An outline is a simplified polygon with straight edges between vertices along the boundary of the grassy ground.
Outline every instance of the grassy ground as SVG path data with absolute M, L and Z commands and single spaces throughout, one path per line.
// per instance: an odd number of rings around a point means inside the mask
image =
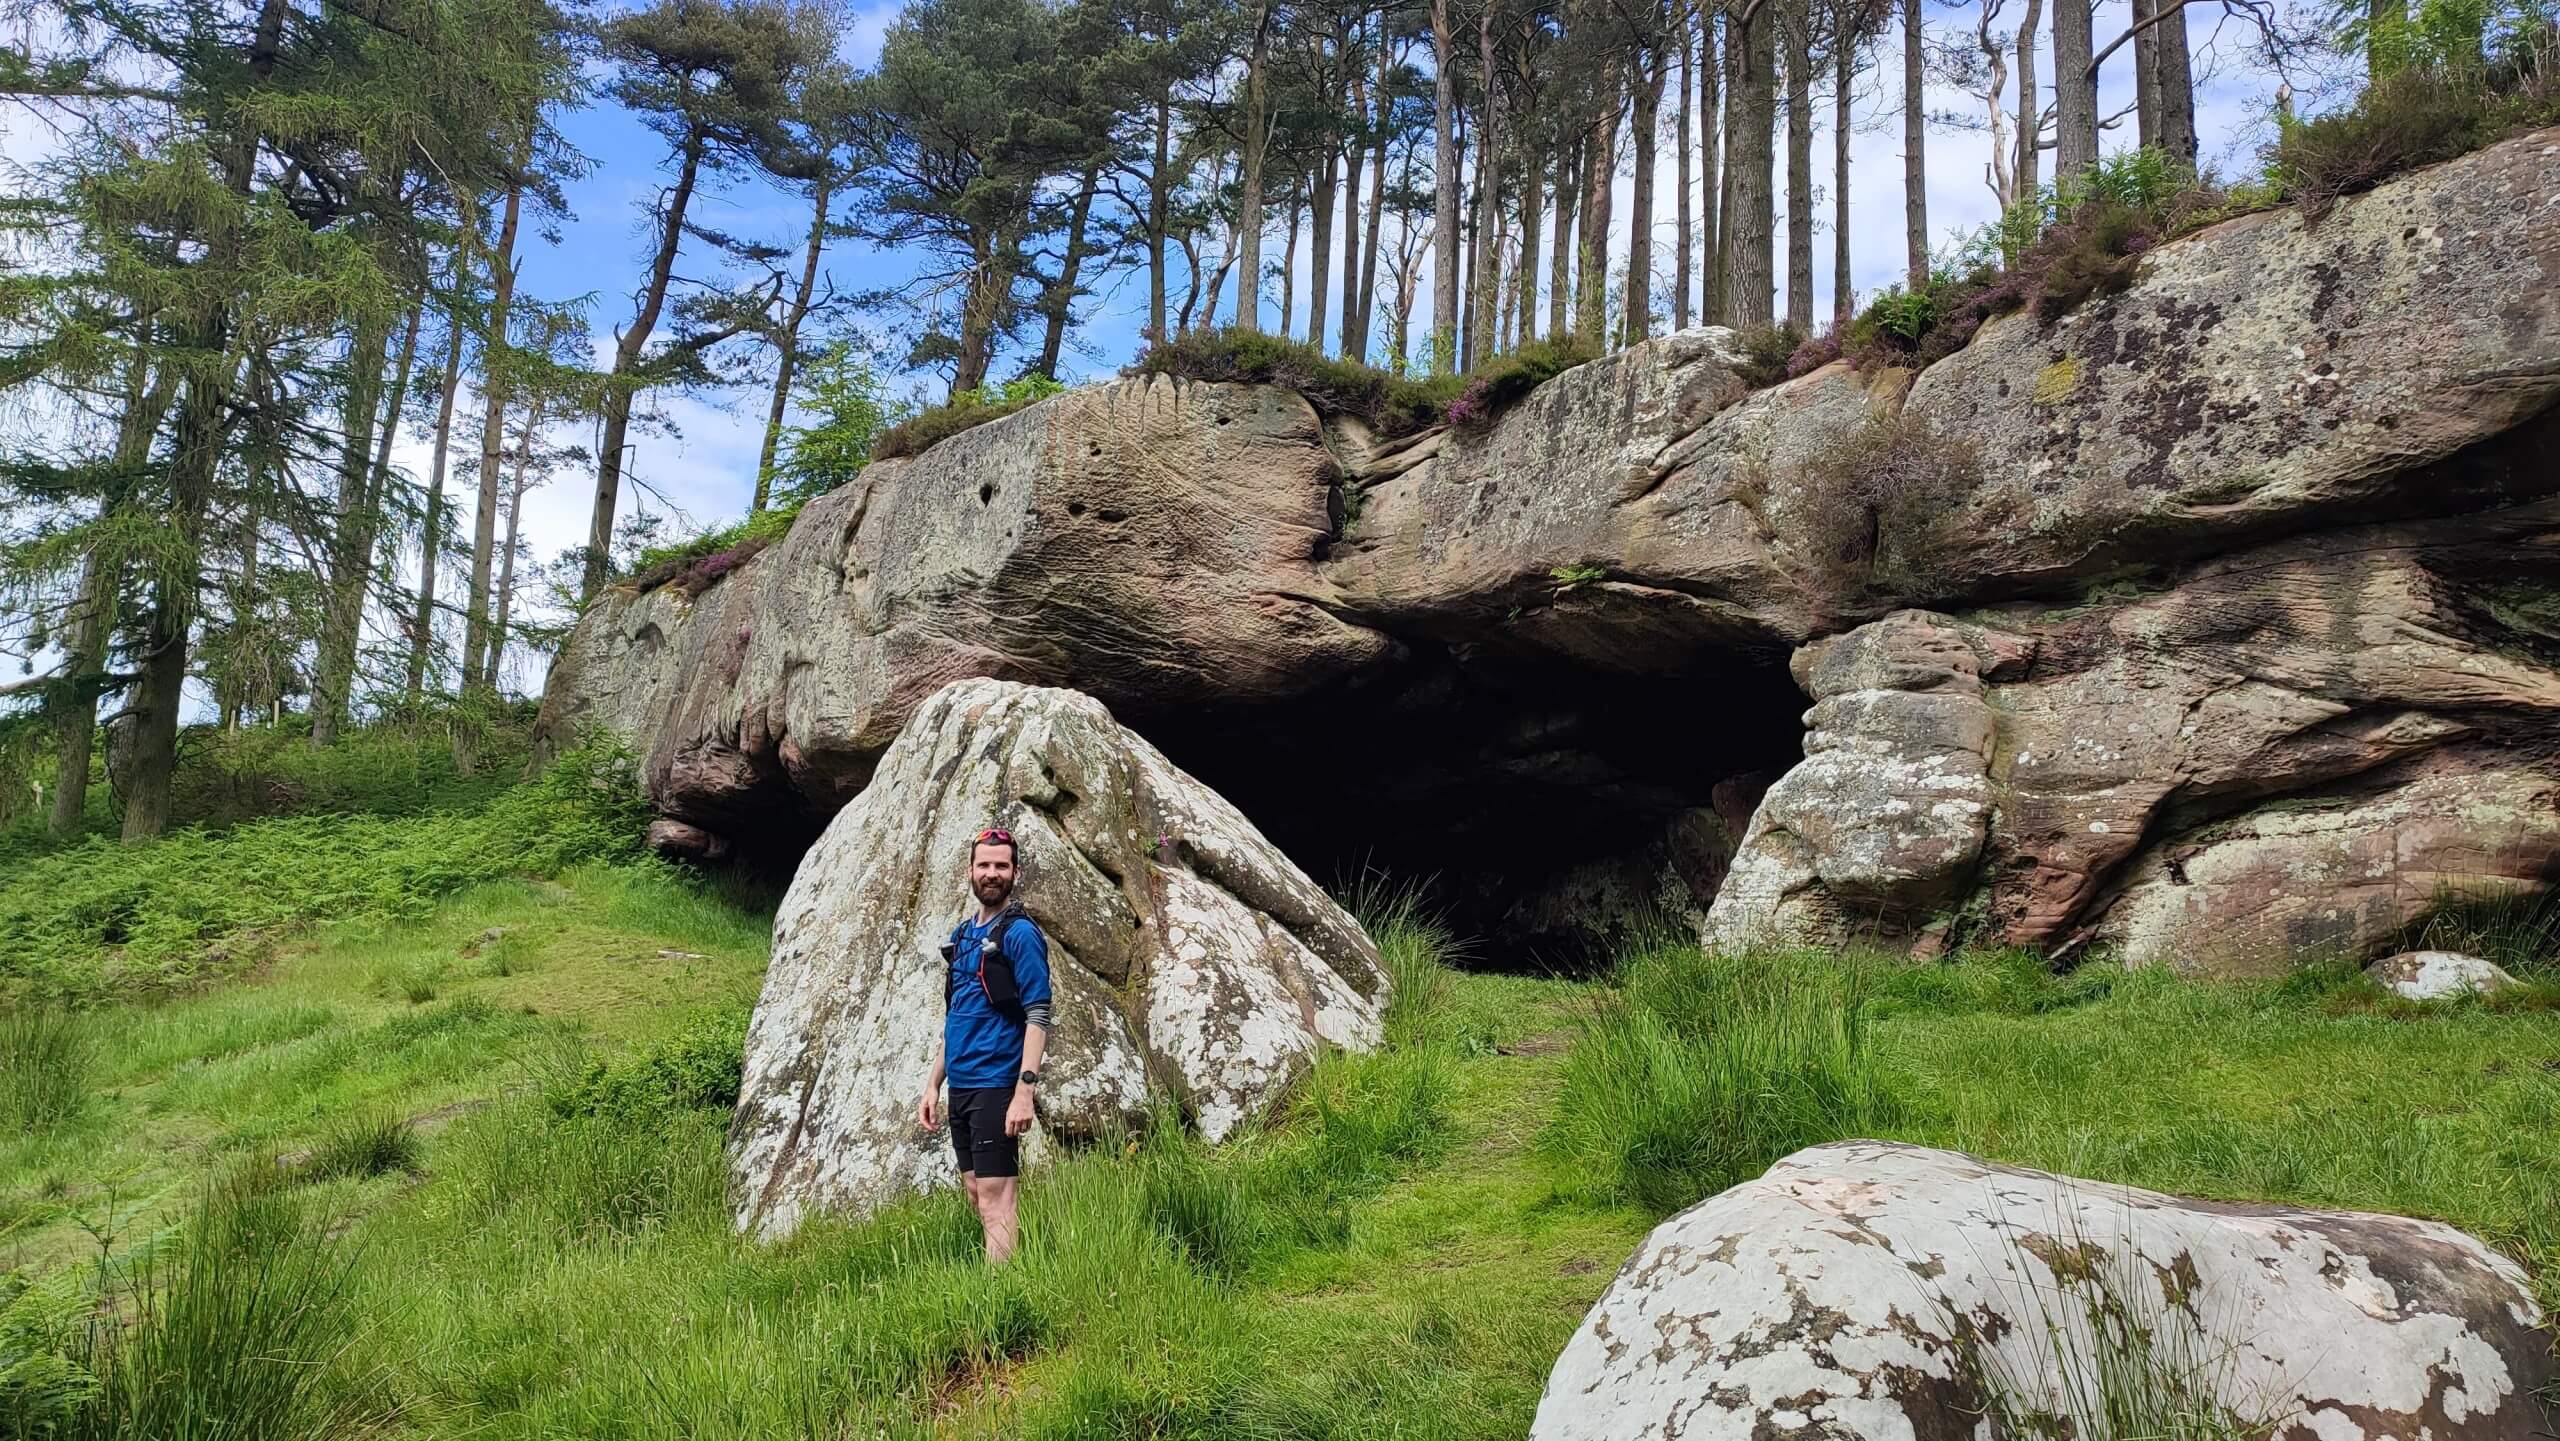
M 1395 1017 L 1388 1053 L 1330 1060 L 1269 1132 L 1215 1152 L 1172 1133 L 1073 1156 L 1028 1183 L 1025 1254 L 1005 1273 L 976 1264 L 974 1225 L 947 1195 L 859 1224 L 819 1222 L 777 1248 L 733 1239 L 722 1194 L 724 1113 L 681 1080 L 706 1026 L 755 992 L 770 913 L 653 867 L 618 865 L 468 889 L 414 922 L 353 922 L 312 932 L 255 973 L 176 999 L 101 1004 L 77 1023 L 89 1080 L 69 1114 L 0 1143 L 0 1357 L 0 1416 L 39 1414 L 24 1357 L 71 1359 L 103 1380 L 87 1400 L 47 1400 L 67 1436 L 228 1435 L 205 1418 L 251 1402 L 207 1377 L 292 1376 L 296 1389 L 259 1398 L 256 1435 L 572 1436 L 1517 1437 L 1554 1354 L 1654 1220 L 1793 1146 L 1845 1128 L 2159 1189 L 2437 1215 L 2487 1237 L 2536 1269 L 2547 1302 L 2560 1302 L 2560 1033 L 2546 995 L 2427 1011 L 2383 1005 L 2347 972 L 2241 987 L 2094 971 L 2059 979 L 2017 956 L 1918 968 L 1813 955 L 1758 959 L 1799 979 L 1776 987 L 1677 947 L 1633 958 L 1617 986 L 1432 971 L 1427 937 L 1403 927 L 1389 941 L 1431 999 Z M 128 1364 L 83 1344 L 102 1245 L 110 1310 L 154 1317 Z M 1637 1186 L 1618 1144 L 1656 1146 Z M 1663 1085 L 1666 1066 L 1713 1074 L 1713 1085 Z M 1719 1148 L 1661 1149 L 1703 1127 Z

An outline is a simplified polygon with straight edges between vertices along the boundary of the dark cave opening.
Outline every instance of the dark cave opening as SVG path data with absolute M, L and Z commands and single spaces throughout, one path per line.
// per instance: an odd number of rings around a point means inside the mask
M 1800 756 L 1804 700 L 1779 654 L 1721 652 L 1657 675 L 1635 676 L 1549 656 L 1416 646 L 1405 663 L 1384 674 L 1271 706 L 1122 716 L 1178 764 L 1227 798 L 1318 882 L 1339 890 L 1370 873 L 1395 884 L 1426 884 L 1430 904 L 1469 946 L 1470 964 L 1499 970 L 1584 972 L 1604 963 L 1645 927 L 1705 911 L 1762 791 Z

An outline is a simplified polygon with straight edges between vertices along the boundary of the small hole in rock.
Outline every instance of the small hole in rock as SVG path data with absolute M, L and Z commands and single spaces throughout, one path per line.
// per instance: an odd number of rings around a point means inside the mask
M 997 488 L 991 484 L 981 485 L 979 494 L 982 505 L 990 504 Z
M 1068 512 L 1071 517 L 1080 518 L 1086 513 L 1087 507 L 1081 502 L 1071 502 L 1068 507 Z
M 1127 512 L 1115 509 L 1105 508 L 1098 512 L 1099 518 L 1106 523 L 1119 523 L 1127 519 Z

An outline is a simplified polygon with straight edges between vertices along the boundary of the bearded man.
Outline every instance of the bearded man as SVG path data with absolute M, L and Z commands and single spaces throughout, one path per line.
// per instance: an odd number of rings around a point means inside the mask
M 1018 1240 L 1019 1146 L 1033 1121 L 1040 1067 L 1050 1026 L 1051 987 L 1045 940 L 1013 896 L 1019 876 L 1019 845 L 1008 830 L 989 827 L 973 837 L 967 876 L 978 910 L 958 925 L 941 949 L 946 962 L 946 1021 L 918 1106 L 919 1121 L 927 1132 L 938 1131 L 947 1116 L 961 1181 L 980 1219 L 988 1264 L 1003 1264 Z

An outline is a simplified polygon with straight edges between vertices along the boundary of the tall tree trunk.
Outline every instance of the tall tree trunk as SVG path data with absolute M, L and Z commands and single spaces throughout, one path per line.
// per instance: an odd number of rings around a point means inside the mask
M 630 421 L 637 398 L 632 373 L 637 368 L 662 310 L 684 229 L 684 220 L 698 179 L 705 143 L 699 135 L 689 135 L 682 149 L 677 181 L 660 217 L 658 241 L 635 320 L 620 336 L 604 399 L 597 478 L 581 587 L 581 600 L 590 600 L 603 588 L 610 571 L 612 541 Z M 513 267 L 511 255 L 502 267 L 511 275 Z M 491 414 L 500 413 L 493 395 Z
M 1013 228 L 1020 220 L 1009 220 L 982 234 L 975 247 L 976 260 L 963 296 L 954 377 L 950 392 L 953 397 L 985 386 L 994 360 L 998 320 L 1020 266 L 1019 239 Z
M 1269 133 L 1266 69 L 1274 0 L 1259 0 L 1248 54 L 1243 105 L 1237 230 L 1239 243 L 1239 291 L 1235 326 L 1247 332 L 1258 331 L 1262 274 L 1261 244 L 1264 221 L 1263 189 Z
M 1786 292 L 1786 323 L 1801 333 L 1812 330 L 1814 299 L 1812 234 L 1815 206 L 1812 190 L 1811 5 L 1799 3 L 1782 23 L 1787 33 L 1785 105 L 1787 116 L 1787 196 L 1788 230 Z
M 2098 162 L 2098 87 L 2091 71 L 2093 42 L 2090 0 L 2053 0 L 2053 59 L 2055 76 L 2057 129 L 2056 183 L 2077 181 Z M 1906 6 L 1916 6 L 1918 0 L 1906 0 Z
M 1614 64 L 1603 65 L 1599 96 L 1586 139 L 1587 159 L 1579 262 L 1580 280 L 1577 295 L 1577 333 L 1597 348 L 1609 349 L 1606 289 L 1609 275 L 1609 240 L 1614 180 L 1620 80 Z
M 167 568 L 153 583 L 151 609 L 145 623 L 138 678 L 128 708 L 136 715 L 121 837 L 128 843 L 155 838 L 165 832 L 171 815 L 176 736 L 187 666 L 189 638 L 196 608 L 197 566 L 191 563 Z M 191 554 L 198 553 L 221 456 L 224 412 L 228 405 L 227 366 L 204 367 L 188 379 L 179 408 L 169 469 L 170 519 L 181 545 Z M 228 314 L 219 310 L 195 325 L 187 343 L 199 353 L 223 353 L 228 330 Z
M 2154 64 L 2161 116 L 2159 146 L 2174 162 L 2192 172 L 2199 158 L 2199 139 L 2196 126 L 2192 64 L 2184 5 L 2173 6 L 2155 25 Z
M 1694 283 L 1693 268 L 1692 188 L 1694 179 L 1691 140 L 1692 111 L 1691 106 L 1692 80 L 1696 65 L 1696 48 L 1686 0 L 1678 0 L 1673 13 L 1679 34 L 1680 76 L 1675 98 L 1675 148 L 1677 193 L 1675 217 L 1675 286 L 1673 318 L 1674 330 L 1685 330 L 1691 325 L 1691 304 Z
M 1731 183 L 1725 221 L 1732 241 L 1727 267 L 1726 323 L 1735 327 L 1768 326 L 1773 322 L 1775 221 L 1774 187 L 1776 87 L 1775 69 L 1777 20 L 1770 8 L 1777 0 L 1765 0 L 1747 20 L 1739 15 L 1728 17 L 1727 45 L 1732 55 L 1726 162 Z
M 1082 175 L 1070 212 L 1065 252 L 1061 258 L 1059 275 L 1043 303 L 1044 329 L 1041 350 L 1030 373 L 1055 381 L 1062 356 L 1063 339 L 1072 321 L 1072 305 L 1078 289 L 1093 205 L 1102 175 L 1098 166 L 1088 166 Z
M 1517 268 L 1518 323 L 1516 343 L 1524 345 L 1536 339 L 1538 334 L 1539 270 L 1541 263 L 1541 230 L 1545 220 L 1542 159 L 1534 146 L 1524 145 L 1521 149 L 1519 171 L 1521 189 L 1519 201 L 1520 250 Z
M 1373 87 L 1374 110 L 1372 144 L 1370 148 L 1370 180 L 1361 277 L 1358 290 L 1358 345 L 1361 356 L 1367 355 L 1376 313 L 1376 283 L 1383 225 L 1386 187 L 1386 166 L 1392 119 L 1392 52 L 1382 24 L 1379 31 L 1378 66 Z
M 373 444 L 386 362 L 387 330 L 369 317 L 358 322 L 349 346 L 347 382 L 342 402 L 337 511 L 328 533 L 325 587 L 312 700 L 310 745 L 324 749 L 334 744 L 347 716 L 364 600 L 371 579 L 374 539 L 379 527 L 380 499 L 374 484 Z
M 457 296 L 448 318 L 448 347 L 442 370 L 430 472 L 430 487 L 422 543 L 421 570 L 410 640 L 405 692 L 409 706 L 414 709 L 420 700 L 433 641 L 435 599 L 438 583 L 442 520 L 452 424 L 458 390 L 463 326 L 459 293 L 469 274 L 462 257 L 457 256 L 453 275 Z
M 1471 189 L 1461 195 L 1461 258 L 1458 279 L 1461 310 L 1459 330 L 1454 338 L 1455 349 L 1453 362 L 1459 369 L 1464 369 L 1469 335 L 1473 327 L 1475 316 L 1475 295 L 1471 270 L 1474 259 L 1475 214 Z M 1458 121 L 1458 148 L 1460 175 L 1469 176 L 1468 163 L 1471 152 L 1469 137 L 1471 117 L 1462 107 Z
M 1309 343 L 1321 353 L 1326 343 L 1325 324 L 1329 299 L 1334 213 L 1339 182 L 1339 157 L 1328 143 L 1321 158 L 1312 200 L 1311 254 L 1309 268 L 1309 311 L 1306 335 Z
M 1713 19 L 1702 7 L 1697 29 L 1699 63 L 1695 72 L 1698 95 L 1696 108 L 1700 167 L 1700 212 L 1698 242 L 1701 248 L 1701 293 L 1698 314 L 1702 323 L 1720 323 L 1724 316 L 1726 249 L 1721 238 L 1721 191 L 1727 167 L 1720 164 L 1719 125 L 1720 94 L 1718 49 Z
M 176 739 L 199 581 L 196 565 L 224 448 L 232 366 L 203 366 L 188 379 L 179 406 L 167 476 L 168 520 L 184 559 L 166 568 L 153 586 L 151 611 L 145 622 L 139 675 L 128 707 L 137 716 L 121 834 L 126 843 L 156 838 L 164 832 L 171 815 Z M 244 205 L 251 195 L 259 137 L 250 120 L 236 117 L 218 152 L 225 188 Z M 287 0 L 262 0 L 247 54 L 250 83 L 262 86 L 270 79 L 281 51 Z M 199 356 L 228 356 L 234 338 L 229 310 L 217 303 L 194 321 L 180 343 Z M 242 241 L 236 229 L 217 231 L 204 262 L 218 275 L 238 264 Z
M 1634 87 L 1633 140 L 1635 171 L 1631 195 L 1630 236 L 1621 330 L 1623 344 L 1633 345 L 1650 337 L 1650 321 L 1653 215 L 1660 101 L 1667 76 L 1668 53 L 1659 39 L 1648 46 Z
M 1293 180 L 1289 201 L 1282 270 L 1277 333 L 1284 338 L 1293 333 L 1294 328 L 1297 257 L 1304 199 Z
M 1834 223 L 1833 278 L 1835 323 L 1844 329 L 1855 311 L 1855 292 L 1851 262 L 1850 215 L 1851 142 L 1856 50 L 1847 35 L 1835 35 L 1833 56 L 1835 91 L 1834 118 Z
M 484 650 L 505 430 L 505 419 L 513 363 L 509 342 L 513 294 L 519 266 L 515 248 L 521 214 L 521 181 L 508 185 L 497 242 L 489 261 L 492 290 L 482 357 L 484 407 L 477 484 L 470 583 L 465 612 L 462 689 L 466 695 L 484 688 L 486 678 L 476 671 L 477 658 Z M 520 168 L 530 163 L 530 147 L 519 151 Z M 764 495 L 764 481 L 760 472 L 757 495 Z M 661 253 L 672 263 L 672 244 Z
M 2013 168 L 2015 195 L 2019 201 L 2032 202 L 2040 190 L 2042 105 L 2037 66 L 2039 27 L 2044 0 L 2026 0 L 2026 7 L 2016 39 L 2014 64 L 2019 86 L 2016 117 L 2016 156 Z
M 1170 88 L 1156 95 L 1155 122 L 1151 128 L 1152 162 L 1148 182 L 1146 250 L 1148 261 L 1148 337 L 1159 342 L 1167 337 L 1167 252 L 1170 194 L 1175 178 L 1171 173 L 1172 118 Z
M 1476 145 L 1476 202 L 1471 269 L 1473 283 L 1470 308 L 1474 318 L 1470 328 L 1466 368 L 1475 369 L 1487 363 L 1496 347 L 1500 266 L 1498 217 L 1502 190 L 1502 164 L 1506 143 L 1505 95 L 1499 76 L 1494 7 L 1486 4 L 1479 17 L 1477 41 L 1483 93 Z
M 1455 363 L 1460 319 L 1460 186 L 1457 131 L 1457 44 L 1453 21 L 1453 0 L 1430 0 L 1430 21 L 1435 67 L 1435 124 L 1434 296 L 1431 371 L 1435 374 L 1449 373 Z
M 2138 146 L 2157 148 L 2161 142 L 2161 124 L 2159 78 L 2156 53 L 2155 0 L 2128 0 L 2133 54 Z
M 805 248 L 803 271 L 788 307 L 777 349 L 777 370 L 761 447 L 751 512 L 765 510 L 771 499 L 778 445 L 796 373 L 799 333 L 814 301 L 815 287 L 825 236 L 826 217 L 834 179 L 833 168 L 822 162 L 814 184 L 812 220 Z M 1085 194 L 1089 201 L 1092 181 L 1089 174 Z M 1067 264 L 1071 269 L 1074 257 L 1072 247 Z
M 70 838 L 83 823 L 96 731 L 97 702 L 124 575 L 114 561 L 93 548 L 86 557 L 63 664 L 65 689 L 48 704 L 56 754 L 56 780 L 50 803 L 48 831 L 57 838 Z M 131 364 L 113 461 L 119 473 L 129 473 L 145 463 L 176 392 L 176 371 L 167 365 L 152 379 L 147 345 L 138 344 Z
M 544 419 L 545 397 L 537 391 L 530 402 L 510 481 L 505 536 L 500 556 L 498 579 L 495 590 L 495 617 L 487 638 L 487 650 L 479 665 L 489 691 L 495 694 L 509 629 L 514 570 L 520 527 L 522 501 L 527 489 L 529 459 L 538 442 Z
M 1342 154 L 1342 193 L 1340 198 L 1342 233 L 1341 253 L 1339 351 L 1345 359 L 1360 360 L 1364 352 L 1362 337 L 1363 320 L 1359 307 L 1359 278 L 1362 243 L 1361 213 L 1361 161 L 1364 149 L 1356 127 L 1345 137 Z M 1365 114 L 1365 85 L 1347 37 L 1340 52 L 1345 70 L 1343 115 L 1356 117 Z
M 1916 292 L 1927 285 L 1929 274 L 1925 142 L 1924 24 L 1920 0 L 1903 0 L 1903 128 L 1905 175 L 1906 279 L 1908 287 Z M 2088 0 L 2075 0 L 2085 7 Z
M 1582 145 L 1578 139 L 1568 137 L 1560 139 L 1555 149 L 1555 208 L 1550 279 L 1549 334 L 1561 342 L 1574 331 L 1571 320 L 1574 253 L 1577 249 L 1576 224 L 1583 183 Z

